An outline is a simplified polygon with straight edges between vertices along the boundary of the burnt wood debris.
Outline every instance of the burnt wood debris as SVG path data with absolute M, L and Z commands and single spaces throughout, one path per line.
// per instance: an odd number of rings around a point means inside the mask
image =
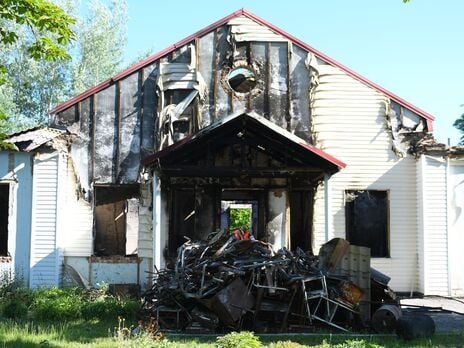
M 233 330 L 253 330 L 257 332 L 310 332 L 320 328 L 348 331 L 369 327 L 378 332 L 393 332 L 401 313 L 397 299 L 387 284 L 390 278 L 371 268 L 367 273 L 369 284 L 354 284 L 351 275 L 361 270 L 349 270 L 341 268 L 342 258 L 346 258 L 350 251 L 350 244 L 344 239 L 336 238 L 323 245 L 318 256 L 297 248 L 294 252 L 284 248 L 274 252 L 270 244 L 254 239 L 240 239 L 226 230 L 210 234 L 206 240 L 193 241 L 189 240 L 178 248 L 176 258 L 165 269 L 157 270 L 152 274 L 154 286 L 144 294 L 145 306 L 151 316 L 155 317 L 163 330 L 183 331 L 222 332 Z

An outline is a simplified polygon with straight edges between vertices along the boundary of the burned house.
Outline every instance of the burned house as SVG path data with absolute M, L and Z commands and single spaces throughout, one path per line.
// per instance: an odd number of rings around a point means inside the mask
M 449 220 L 440 221 L 446 212 L 435 213 L 427 198 L 429 193 L 447 207 L 447 198 L 439 185 L 434 190 L 425 175 L 427 158 L 422 152 L 414 152 L 416 143 L 432 131 L 434 117 L 359 75 L 301 41 L 246 10 L 239 10 L 56 107 L 51 111 L 50 126 L 68 131 L 69 146 L 59 183 L 68 193 L 57 212 L 57 242 L 64 264 L 77 272 L 84 283 L 94 285 L 98 282 L 150 286 L 145 272 L 169 266 L 184 238 L 203 239 L 211 232 L 228 228 L 230 210 L 239 205 L 251 211 L 253 236 L 272 244 L 275 249 L 300 247 L 317 253 L 321 245 L 336 236 L 371 249 L 371 265 L 392 277 L 391 286 L 399 291 L 445 294 L 462 291 L 462 282 L 453 286 L 448 261 L 462 262 L 462 256 L 450 254 Z

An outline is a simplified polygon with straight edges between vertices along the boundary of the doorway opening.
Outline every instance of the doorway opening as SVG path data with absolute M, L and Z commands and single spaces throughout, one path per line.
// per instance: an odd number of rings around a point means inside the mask
M 10 191 L 10 185 L 2 183 L 0 186 L 0 256 L 8 256 L 8 236 L 9 214 L 9 205 L 10 199 L 9 195 Z

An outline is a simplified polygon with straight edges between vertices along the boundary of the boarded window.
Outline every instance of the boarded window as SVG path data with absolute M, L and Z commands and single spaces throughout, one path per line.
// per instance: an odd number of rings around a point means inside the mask
M 8 256 L 8 232 L 9 210 L 9 184 L 0 184 L 0 256 Z
M 95 225 L 94 254 L 97 256 L 121 256 L 137 254 L 138 224 L 138 199 L 134 198 L 139 194 L 138 185 L 117 185 L 106 187 L 95 187 Z
M 345 192 L 345 202 L 346 228 L 347 240 L 352 244 L 371 248 L 371 257 L 389 257 L 389 233 L 388 216 L 389 208 L 388 191 L 382 191 L 366 190 L 362 191 L 349 190 Z

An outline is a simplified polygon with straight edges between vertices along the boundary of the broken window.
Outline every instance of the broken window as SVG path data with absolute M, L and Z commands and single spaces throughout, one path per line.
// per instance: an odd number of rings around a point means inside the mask
M 346 228 L 347 240 L 354 245 L 364 246 L 371 248 L 371 257 L 389 257 L 389 226 L 388 222 L 389 206 L 388 191 L 365 190 L 363 191 L 351 190 L 345 191 L 345 202 Z
M 247 93 L 251 91 L 255 87 L 257 83 L 256 75 L 254 71 L 247 67 L 239 67 L 234 69 L 229 73 L 227 77 L 227 81 L 230 87 L 235 91 L 241 93 Z
M 9 184 L 5 184 L 1 183 L 0 186 L 0 256 L 8 256 L 8 233 L 9 211 L 9 194 L 10 190 L 9 188 Z
M 138 228 L 138 200 L 139 190 L 138 185 L 114 185 L 110 186 L 95 186 L 95 221 L 94 254 L 97 256 L 124 256 L 137 254 Z

